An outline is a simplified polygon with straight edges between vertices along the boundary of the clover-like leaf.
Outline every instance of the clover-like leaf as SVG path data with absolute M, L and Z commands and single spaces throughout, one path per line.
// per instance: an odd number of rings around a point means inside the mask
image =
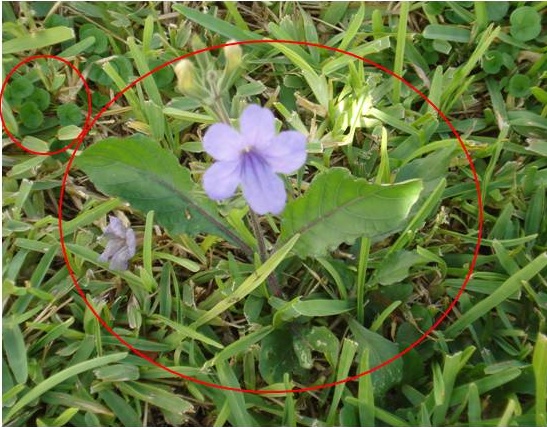
M 541 16 L 533 7 L 527 6 L 517 8 L 511 15 L 510 20 L 511 25 L 510 29 L 511 35 L 516 39 L 520 41 L 530 41 L 537 37 L 541 32 Z

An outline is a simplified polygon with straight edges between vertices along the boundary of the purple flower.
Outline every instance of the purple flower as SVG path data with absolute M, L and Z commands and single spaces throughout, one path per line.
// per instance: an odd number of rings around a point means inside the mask
M 114 216 L 109 216 L 109 223 L 103 234 L 108 240 L 105 250 L 99 257 L 99 261 L 104 262 L 110 261 L 109 267 L 113 270 L 127 270 L 129 259 L 135 255 L 136 249 L 136 241 L 134 231 L 129 227 L 125 227 L 120 219 Z
M 240 119 L 239 131 L 226 124 L 218 123 L 209 127 L 203 138 L 203 144 L 206 152 L 217 161 L 205 172 L 203 179 L 204 189 L 210 198 L 216 200 L 224 199 L 233 195 L 237 187 L 241 184 L 244 196 L 253 211 L 259 214 L 271 213 L 278 214 L 283 210 L 286 202 L 286 193 L 283 181 L 276 173 L 290 174 L 296 171 L 306 162 L 306 136 L 296 131 L 283 131 L 276 135 L 274 114 L 269 110 L 256 105 L 250 105 L 243 112 Z

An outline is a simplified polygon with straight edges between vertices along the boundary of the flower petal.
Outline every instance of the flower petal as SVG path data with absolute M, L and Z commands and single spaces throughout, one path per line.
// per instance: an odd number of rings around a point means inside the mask
M 286 201 L 286 194 L 283 182 L 279 176 L 277 176 L 261 156 L 249 152 L 245 157 L 242 172 L 242 182 L 243 194 L 250 206 L 252 210 L 259 214 L 264 214 L 270 212 L 274 214 L 280 213 L 284 208 Z
M 277 135 L 270 145 L 260 150 L 260 153 L 274 172 L 289 174 L 294 172 L 300 168 L 305 163 L 307 154 L 306 151 L 306 136 L 299 132 L 295 131 L 284 131 Z
M 118 238 L 123 239 L 125 238 L 126 228 L 121 220 L 113 215 L 109 215 L 109 222 L 107 226 L 104 231 L 104 235 L 110 238 Z
M 136 239 L 134 231 L 130 228 L 128 228 L 126 234 L 126 245 L 128 249 L 129 258 L 133 257 L 135 255 L 136 251 Z
M 106 245 L 104 252 L 99 256 L 98 260 L 102 262 L 106 262 L 110 260 L 113 256 L 123 248 L 126 242 L 122 239 L 114 237 L 109 240 Z
M 241 180 L 241 173 L 240 160 L 234 161 L 220 161 L 213 164 L 205 173 L 203 177 L 203 186 L 208 196 L 214 200 L 219 200 L 227 198 L 233 195 L 237 187 Z
M 243 112 L 240 118 L 240 131 L 246 146 L 257 147 L 264 147 L 271 143 L 272 140 L 275 136 L 275 118 L 273 114 L 269 109 L 261 107 L 257 105 L 249 105 Z
M 206 152 L 216 160 L 223 161 L 235 160 L 240 156 L 241 152 L 244 148 L 243 138 L 241 136 L 235 129 L 228 125 L 223 123 L 216 123 L 208 128 L 203 138 L 203 145 Z
M 113 270 L 127 270 L 128 266 L 128 262 L 131 257 L 129 251 L 127 247 L 123 247 L 112 257 L 110 261 L 109 268 Z

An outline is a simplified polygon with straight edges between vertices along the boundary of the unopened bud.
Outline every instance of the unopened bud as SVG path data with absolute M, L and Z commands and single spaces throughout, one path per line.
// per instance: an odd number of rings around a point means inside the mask
M 242 48 L 238 45 L 230 45 L 224 47 L 223 51 L 226 58 L 226 67 L 227 71 L 235 70 L 241 64 L 242 58 Z M 229 42 L 235 42 L 233 39 Z
M 181 59 L 176 65 L 174 70 L 177 77 L 177 88 L 181 93 L 186 94 L 192 90 L 195 86 L 194 66 L 190 60 L 186 59 Z

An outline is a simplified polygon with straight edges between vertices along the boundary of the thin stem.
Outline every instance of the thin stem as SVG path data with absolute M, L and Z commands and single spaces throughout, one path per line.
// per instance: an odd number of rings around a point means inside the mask
M 250 223 L 254 234 L 257 240 L 259 255 L 261 262 L 266 262 L 268 255 L 265 243 L 265 239 L 256 213 L 249 209 L 249 213 Z M 273 273 L 268 276 L 267 280 L 269 289 L 271 293 L 275 296 L 281 296 L 282 292 L 280 286 L 274 273 Z
M 227 112 L 221 97 L 216 81 L 214 82 L 210 82 L 209 86 L 213 95 L 213 107 L 219 117 L 221 121 L 229 125 L 230 125 L 230 120 L 228 112 Z

